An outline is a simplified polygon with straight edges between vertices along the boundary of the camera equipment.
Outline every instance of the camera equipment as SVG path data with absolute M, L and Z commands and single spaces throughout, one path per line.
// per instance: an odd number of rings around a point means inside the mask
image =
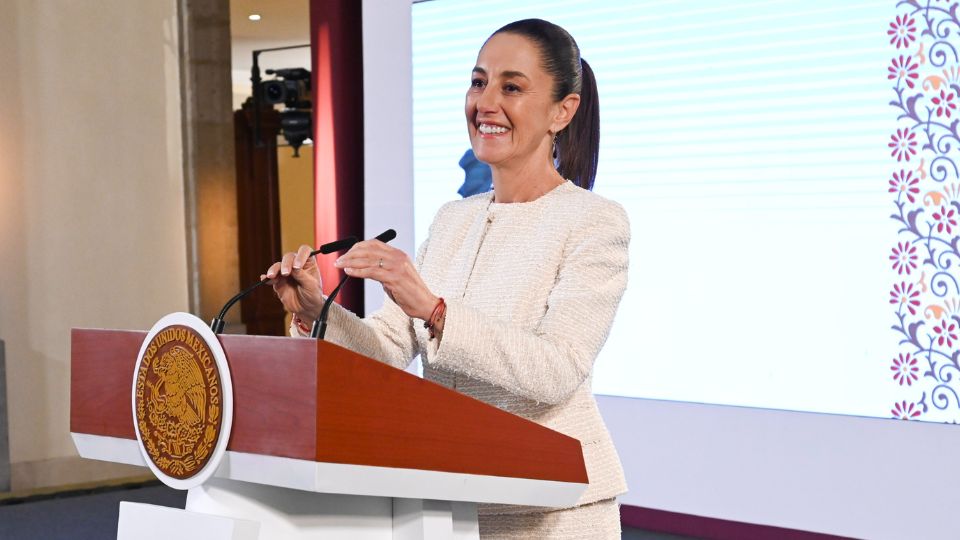
M 310 71 L 304 68 L 288 68 L 284 69 L 267 69 L 265 74 L 277 76 L 277 78 L 261 82 L 258 90 L 263 101 L 269 104 L 282 104 L 286 107 L 280 114 L 281 132 L 287 142 L 294 150 L 294 157 L 299 157 L 299 149 L 305 140 L 311 137 L 312 129 L 311 76 Z
M 312 106 L 310 100 L 311 84 L 310 79 L 311 75 L 309 70 L 302 68 L 291 68 L 287 69 L 267 69 L 265 74 L 274 75 L 281 79 L 273 80 L 268 80 L 261 83 L 261 91 L 265 102 L 271 104 L 283 104 L 289 108 L 304 108 L 308 109 Z
M 312 112 L 308 110 L 287 109 L 280 113 L 280 123 L 283 136 L 294 150 L 294 157 L 299 157 L 299 148 L 305 140 L 312 137 Z
M 264 81 L 260 77 L 258 57 L 264 52 L 310 47 L 310 44 L 253 51 L 253 60 L 251 74 L 254 108 L 254 122 L 255 144 L 260 145 L 259 134 L 259 124 L 260 104 L 278 105 L 282 104 L 285 108 L 280 113 L 281 132 L 287 142 L 294 150 L 294 157 L 299 157 L 299 149 L 305 140 L 312 136 L 311 72 L 304 68 L 268 69 L 266 73 L 276 78 Z

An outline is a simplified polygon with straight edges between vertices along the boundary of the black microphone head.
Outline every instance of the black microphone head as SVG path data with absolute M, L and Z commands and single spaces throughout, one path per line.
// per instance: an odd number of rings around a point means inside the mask
M 391 228 L 385 231 L 375 238 L 380 241 L 385 243 L 389 242 L 395 238 L 397 234 L 395 230 Z
M 346 249 L 348 249 L 357 243 L 357 237 L 351 236 L 346 238 L 322 245 L 317 251 L 321 254 L 327 254 L 332 253 Z

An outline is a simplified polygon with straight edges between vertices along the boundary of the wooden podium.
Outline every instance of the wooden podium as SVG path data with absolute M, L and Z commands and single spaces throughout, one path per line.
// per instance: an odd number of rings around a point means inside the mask
M 321 538 L 382 539 L 433 538 L 478 538 L 477 503 L 496 503 L 559 507 L 575 505 L 588 482 L 579 441 L 405 372 L 330 343 L 301 338 L 220 335 L 219 339 L 229 364 L 233 390 L 233 423 L 225 454 L 213 477 L 200 487 L 189 489 L 185 510 L 122 502 L 118 538 L 227 538 L 238 539 Z M 71 434 L 81 457 L 146 466 L 135 432 L 130 391 L 138 354 L 146 332 L 74 329 L 71 336 Z

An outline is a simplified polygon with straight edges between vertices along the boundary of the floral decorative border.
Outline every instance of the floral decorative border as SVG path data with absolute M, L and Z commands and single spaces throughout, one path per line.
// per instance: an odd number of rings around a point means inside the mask
M 897 110 L 896 126 L 888 144 L 894 162 L 887 187 L 896 210 L 890 217 L 899 225 L 898 236 L 889 254 L 894 280 L 889 293 L 896 321 L 892 328 L 899 338 L 898 349 L 887 365 L 903 398 L 893 402 L 889 413 L 895 418 L 951 422 L 960 421 L 960 250 L 960 171 L 957 164 L 960 151 L 960 53 L 960 22 L 957 1 L 919 0 L 900 0 L 896 2 L 897 13 L 886 30 L 894 52 L 887 75 L 896 98 L 889 103 Z

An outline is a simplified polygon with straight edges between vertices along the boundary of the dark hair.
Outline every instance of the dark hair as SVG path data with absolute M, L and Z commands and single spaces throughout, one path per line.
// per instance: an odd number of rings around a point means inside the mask
M 597 85 L 591 67 L 581 58 L 579 48 L 572 36 L 560 26 L 541 19 L 524 19 L 505 25 L 492 34 L 509 33 L 523 36 L 534 42 L 540 49 L 543 69 L 554 79 L 553 97 L 556 102 L 572 93 L 581 95 L 579 107 L 570 123 L 556 135 L 557 171 L 565 178 L 570 179 L 584 189 L 592 189 L 597 169 L 599 149 L 599 109 Z

